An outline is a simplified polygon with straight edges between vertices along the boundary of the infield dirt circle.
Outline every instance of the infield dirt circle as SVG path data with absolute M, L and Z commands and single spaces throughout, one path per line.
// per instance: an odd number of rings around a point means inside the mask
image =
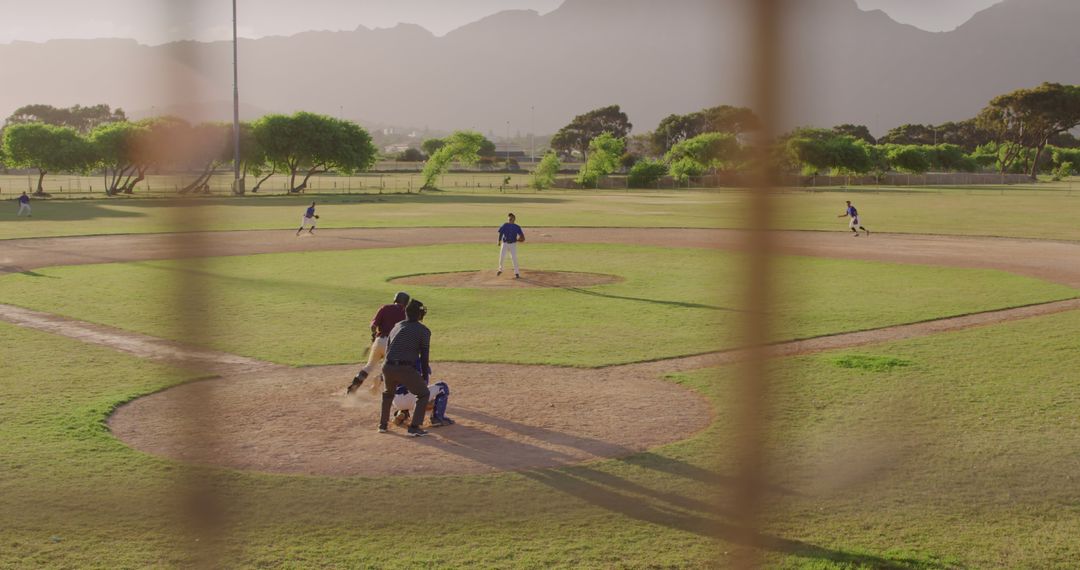
M 436 363 L 432 381 L 444 381 L 451 387 L 448 414 L 456 424 L 430 429 L 429 437 L 409 438 L 404 428 L 391 425 L 388 434 L 376 432 L 381 397 L 366 384 L 350 397 L 344 392 L 357 366 L 332 366 L 295 369 L 273 366 L 258 371 L 182 385 L 135 400 L 119 408 L 109 420 L 109 427 L 119 439 L 142 451 L 183 461 L 265 472 L 337 476 L 424 475 L 475 474 L 558 466 L 627 455 L 686 438 L 707 426 L 711 415 L 707 402 L 695 392 L 651 375 L 627 375 L 620 367 L 594 370 L 496 364 Z

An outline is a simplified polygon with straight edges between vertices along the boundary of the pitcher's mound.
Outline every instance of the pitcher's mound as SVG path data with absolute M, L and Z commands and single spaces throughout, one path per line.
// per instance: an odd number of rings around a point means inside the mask
M 680 385 L 617 367 L 596 370 L 498 364 L 438 363 L 432 381 L 445 381 L 451 387 L 447 415 L 458 423 L 431 429 L 429 438 L 407 438 L 405 429 L 393 425 L 385 435 L 377 432 L 380 398 L 364 385 L 353 397 L 343 394 L 357 366 L 331 366 L 295 369 L 282 367 L 244 375 L 184 384 L 134 400 L 118 408 L 108 421 L 111 431 L 126 444 L 148 453 L 182 461 L 264 472 L 336 476 L 436 475 L 475 474 L 564 466 L 605 458 L 625 456 L 689 437 L 706 427 L 712 414 L 704 397 Z
M 394 278 L 389 282 L 410 285 L 463 288 L 525 288 L 529 287 L 558 288 L 584 287 L 616 283 L 623 281 L 622 277 L 605 274 L 555 271 L 523 271 L 520 279 L 515 279 L 512 271 L 504 271 L 502 275 L 497 276 L 494 270 L 425 274 Z

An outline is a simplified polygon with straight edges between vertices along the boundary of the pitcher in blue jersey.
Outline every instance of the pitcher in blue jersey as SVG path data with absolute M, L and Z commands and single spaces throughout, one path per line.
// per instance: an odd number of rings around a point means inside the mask
M 503 225 L 498 229 L 500 249 L 499 266 L 496 274 L 500 276 L 503 271 L 503 265 L 506 253 L 510 253 L 514 271 L 515 279 L 520 278 L 520 273 L 517 256 L 516 249 L 517 242 L 525 242 L 525 237 L 522 228 L 516 224 L 516 216 L 512 213 L 508 213 L 508 222 Z

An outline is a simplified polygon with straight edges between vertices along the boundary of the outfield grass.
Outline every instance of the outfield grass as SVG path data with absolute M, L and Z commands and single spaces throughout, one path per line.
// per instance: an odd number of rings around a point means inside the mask
M 745 228 L 745 191 L 699 191 L 660 192 L 642 191 L 621 192 L 567 191 L 531 193 L 467 192 L 438 192 L 419 194 L 374 194 L 282 197 L 194 198 L 186 200 L 111 199 L 34 201 L 34 219 L 17 219 L 15 202 L 2 202 L 0 212 L 0 239 L 53 236 L 167 232 L 192 229 L 185 221 L 195 218 L 195 206 L 209 230 L 285 229 L 297 226 L 304 209 L 312 200 L 320 202 L 320 228 L 498 226 L 508 211 L 514 211 L 526 229 L 547 226 Z M 807 192 L 786 192 L 777 196 L 778 229 L 844 231 L 847 223 L 836 218 L 849 198 L 855 203 L 871 231 L 883 232 L 976 235 L 1073 240 L 1080 240 L 1080 193 L 1052 192 L 958 188 L 878 191 L 872 188 Z
M 766 520 L 767 564 L 777 568 L 938 568 L 961 567 L 1070 568 L 1080 556 L 1080 493 L 1075 483 L 1080 447 L 1080 400 L 1076 396 L 1076 358 L 1080 345 L 1080 312 L 834 353 L 787 359 L 777 364 L 772 451 L 776 493 Z M 428 566 L 457 568 L 724 567 L 735 547 L 728 511 L 732 437 L 733 370 L 725 368 L 675 376 L 674 380 L 704 394 L 717 409 L 717 418 L 707 430 L 691 439 L 624 458 L 567 468 L 471 477 L 332 478 L 272 475 L 211 470 L 207 475 L 225 496 L 224 567 L 329 567 Z M 71 568 L 129 568 L 191 564 L 188 547 L 199 545 L 170 514 L 184 492 L 177 486 L 192 470 L 128 449 L 107 434 L 101 419 L 117 402 L 190 378 L 187 374 L 97 347 L 0 323 L 0 342 L 9 347 L 0 379 L 0 567 Z M 910 362 L 886 371 L 836 365 L 838 361 L 877 362 L 884 358 Z
M 195 261 L 162 261 L 51 268 L 0 277 L 0 296 L 8 303 L 285 364 L 306 365 L 358 362 L 368 342 L 368 322 L 375 310 L 403 287 L 387 281 L 394 276 L 492 268 L 498 251 L 494 246 L 455 245 L 392 249 L 274 254 Z M 578 289 L 529 289 L 495 290 L 409 286 L 404 288 L 431 307 L 427 323 L 435 331 L 434 360 L 597 366 L 696 354 L 736 345 L 734 333 L 740 323 L 741 265 L 738 255 L 707 250 L 605 245 L 532 245 L 525 254 L 525 267 L 613 274 L 627 278 L 622 283 Z M 994 271 L 791 257 L 783 259 L 780 270 L 789 285 L 774 313 L 778 328 L 777 339 L 802 338 L 1075 297 L 1076 289 Z M 182 315 L 204 322 L 205 332 L 196 338 L 184 338 L 173 326 Z M 856 286 L 837 287 L 837 276 L 859 275 Z M 177 293 L 177 277 L 192 279 Z M 204 301 L 209 307 L 205 313 L 194 312 Z M 214 292 L 208 300 L 201 291 Z

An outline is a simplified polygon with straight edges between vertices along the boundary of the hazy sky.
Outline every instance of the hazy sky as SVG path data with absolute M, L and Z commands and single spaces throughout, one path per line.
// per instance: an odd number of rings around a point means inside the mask
M 0 0 L 0 43 L 16 40 L 41 41 L 57 38 L 84 38 L 111 37 L 134 38 L 142 43 L 158 44 L 179 39 L 214 40 L 231 38 L 231 3 L 226 0 Z M 561 0 L 238 0 L 239 35 L 254 38 L 270 35 L 289 35 L 308 30 L 350 30 L 362 25 L 369 27 L 390 27 L 400 22 L 416 23 L 439 35 L 503 9 L 532 9 L 544 14 L 560 6 Z M 881 9 L 897 20 L 933 31 L 952 30 L 976 12 L 1003 0 L 855 0 L 862 9 Z

